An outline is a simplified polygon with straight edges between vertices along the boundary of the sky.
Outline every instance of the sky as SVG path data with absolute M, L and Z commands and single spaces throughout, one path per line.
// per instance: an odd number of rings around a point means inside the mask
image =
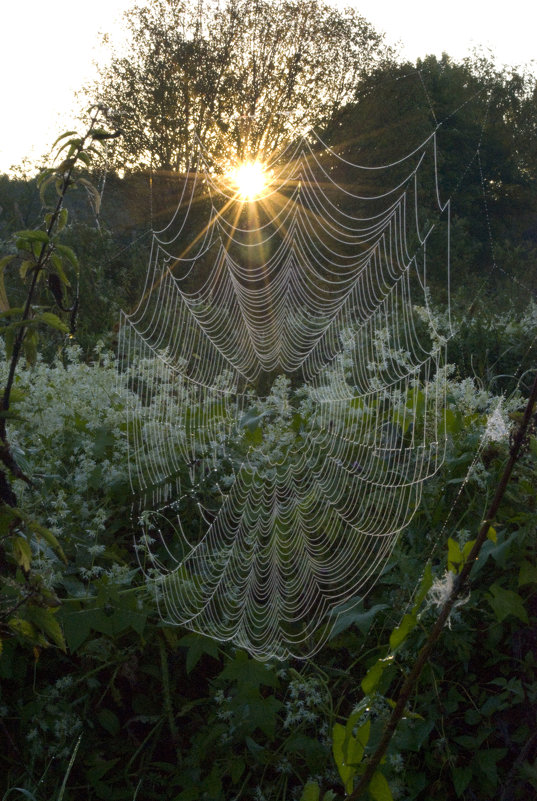
M 2 0 L 0 12 L 0 29 L 3 34 L 0 49 L 0 107 L 2 111 L 0 129 L 0 173 L 9 171 L 11 165 L 19 165 L 25 158 L 35 159 L 45 155 L 55 138 L 70 127 L 70 114 L 75 107 L 74 93 L 95 74 L 94 61 L 104 58 L 99 44 L 101 32 L 116 36 L 123 11 L 132 4 L 132 0 L 94 0 L 90 3 L 79 3 L 68 0 Z M 455 59 L 464 57 L 476 46 L 489 47 L 499 64 L 522 65 L 536 58 L 537 3 L 533 0 L 454 0 L 444 3 L 432 0 L 361 0 L 354 3 L 347 0 L 333 0 L 339 7 L 354 5 L 377 30 L 385 32 L 388 43 L 399 42 L 402 55 L 412 60 L 430 53 L 440 56 L 444 50 Z

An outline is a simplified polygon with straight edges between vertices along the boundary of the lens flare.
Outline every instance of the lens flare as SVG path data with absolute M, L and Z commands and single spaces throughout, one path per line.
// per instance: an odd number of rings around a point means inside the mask
M 269 175 L 262 163 L 257 161 L 251 162 L 244 162 L 236 166 L 229 171 L 227 177 L 236 192 L 239 199 L 246 201 L 252 201 L 258 199 L 268 187 L 269 179 Z

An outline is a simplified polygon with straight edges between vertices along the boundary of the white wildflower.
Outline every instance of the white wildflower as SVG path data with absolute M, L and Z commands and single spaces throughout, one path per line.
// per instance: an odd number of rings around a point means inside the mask
M 484 437 L 486 443 L 507 441 L 509 437 L 509 431 L 501 411 L 501 401 L 487 419 L 487 424 Z

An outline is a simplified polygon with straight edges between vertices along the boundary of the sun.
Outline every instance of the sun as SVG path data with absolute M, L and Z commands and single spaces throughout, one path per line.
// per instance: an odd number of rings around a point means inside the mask
M 257 199 L 262 195 L 269 185 L 270 176 L 264 164 L 258 161 L 250 161 L 240 163 L 231 169 L 227 174 L 227 178 L 236 192 L 239 199 L 246 201 L 252 201 Z

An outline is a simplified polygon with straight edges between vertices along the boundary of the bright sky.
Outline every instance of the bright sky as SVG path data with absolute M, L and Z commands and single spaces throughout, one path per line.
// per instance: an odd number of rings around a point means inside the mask
M 131 5 L 131 0 L 94 0 L 90 3 L 77 3 L 72 0 L 1 0 L 0 27 L 3 33 L 0 51 L 0 106 L 2 110 L 2 123 L 0 127 L 0 172 L 8 171 L 11 165 L 18 164 L 26 157 L 37 158 L 45 153 L 55 138 L 69 126 L 69 112 L 75 107 L 74 92 L 93 75 L 93 62 L 99 58 L 99 31 L 114 34 L 123 10 Z M 440 55 L 444 50 L 456 59 L 467 55 L 474 46 L 482 45 L 491 49 L 500 64 L 521 65 L 536 57 L 537 3 L 533 0 L 452 0 L 442 3 L 432 0 L 357 0 L 354 5 L 377 29 L 386 32 L 389 43 L 401 42 L 403 55 L 413 60 L 429 53 Z M 352 4 L 351 0 L 335 0 L 340 7 Z

